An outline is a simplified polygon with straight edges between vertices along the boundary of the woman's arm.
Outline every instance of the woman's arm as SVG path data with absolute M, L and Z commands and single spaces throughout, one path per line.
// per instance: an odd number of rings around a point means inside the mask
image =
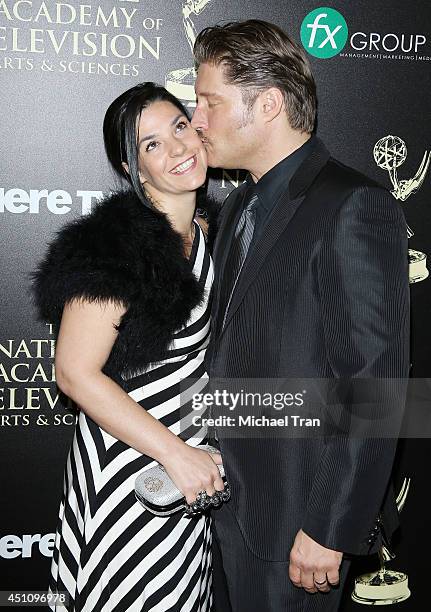
M 64 309 L 57 343 L 55 360 L 57 383 L 61 390 L 78 404 L 81 409 L 104 430 L 119 440 L 163 464 L 169 475 L 190 503 L 194 501 L 198 492 L 205 489 L 210 496 L 217 490 L 223 490 L 223 484 L 216 464 L 222 463 L 220 455 L 211 455 L 203 451 L 190 447 L 133 400 L 120 386 L 102 372 L 118 333 L 115 328 L 125 311 L 125 307 L 113 302 L 91 302 L 83 300 L 72 300 Z

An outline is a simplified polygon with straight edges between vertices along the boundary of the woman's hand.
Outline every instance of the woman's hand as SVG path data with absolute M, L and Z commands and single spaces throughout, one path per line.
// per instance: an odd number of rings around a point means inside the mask
M 219 453 L 213 454 L 200 449 L 194 448 L 183 442 L 178 448 L 163 460 L 163 465 L 169 476 L 177 487 L 185 496 L 187 503 L 191 504 L 196 500 L 197 494 L 201 491 L 205 491 L 209 496 L 213 495 L 216 491 L 224 491 L 224 484 L 217 466 L 222 464 L 222 459 Z

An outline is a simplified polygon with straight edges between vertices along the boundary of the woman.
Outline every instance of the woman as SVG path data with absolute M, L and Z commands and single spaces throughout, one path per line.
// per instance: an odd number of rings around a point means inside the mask
M 162 518 L 151 515 L 134 498 L 134 482 L 138 474 L 160 462 L 190 504 L 202 490 L 211 495 L 224 489 L 217 465 L 221 463 L 220 454 L 212 455 L 193 447 L 203 442 L 205 432 L 192 433 L 185 403 L 179 381 L 191 376 L 194 391 L 204 387 L 204 356 L 209 337 L 209 297 L 213 275 L 212 265 L 201 226 L 195 221 L 196 191 L 205 181 L 207 167 L 205 150 L 181 103 L 164 89 L 149 82 L 128 90 L 111 104 L 104 119 L 104 138 L 108 158 L 116 172 L 129 182 L 131 189 L 106 197 L 89 216 L 78 219 L 61 231 L 36 273 L 36 296 L 43 317 L 60 325 L 55 359 L 58 387 L 81 408 L 73 442 L 68 458 L 52 567 L 51 591 L 67 591 L 71 597 L 67 610 L 123 612 L 209 611 L 211 607 L 211 544 L 209 516 L 187 518 L 180 513 Z

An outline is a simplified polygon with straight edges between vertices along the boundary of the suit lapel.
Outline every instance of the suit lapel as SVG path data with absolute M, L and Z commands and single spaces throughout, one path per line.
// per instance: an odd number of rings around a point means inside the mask
M 215 273 L 213 307 L 212 306 L 213 318 L 218 312 L 219 306 L 221 285 L 223 280 L 227 257 L 229 252 L 236 225 L 235 221 L 238 213 L 240 204 L 245 192 L 245 185 L 242 185 L 231 194 L 223 205 L 226 209 L 223 213 L 222 221 L 218 230 L 214 250 L 213 256 Z
M 330 157 L 328 150 L 320 140 L 316 138 L 316 144 L 310 155 L 300 166 L 292 178 L 287 189 L 280 198 L 273 211 L 261 235 L 247 258 L 233 293 L 223 329 L 219 334 L 222 335 L 241 303 L 249 287 L 256 278 L 266 258 L 285 230 L 305 198 L 308 189 Z M 217 300 L 215 312 L 220 316 L 218 310 L 219 304 Z M 219 278 L 219 286 L 222 278 L 220 273 Z M 226 255 L 223 263 L 226 264 Z
M 288 192 L 285 192 L 281 197 L 257 242 L 253 245 L 252 250 L 246 259 L 240 276 L 233 292 L 225 323 L 223 330 L 227 327 L 229 323 L 242 301 L 249 287 L 253 282 L 259 273 L 261 267 L 269 253 L 276 244 L 279 238 L 286 228 L 300 205 L 306 196 L 299 197 L 294 200 L 290 200 Z

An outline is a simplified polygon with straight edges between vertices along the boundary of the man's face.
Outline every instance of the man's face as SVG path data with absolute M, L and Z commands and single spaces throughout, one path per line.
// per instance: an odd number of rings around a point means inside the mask
M 226 83 L 223 65 L 200 64 L 195 86 L 197 101 L 197 105 L 192 120 L 192 125 L 200 133 L 207 152 L 209 166 L 229 169 L 249 169 L 251 160 L 255 154 L 258 137 L 253 113 L 243 101 L 241 87 Z

